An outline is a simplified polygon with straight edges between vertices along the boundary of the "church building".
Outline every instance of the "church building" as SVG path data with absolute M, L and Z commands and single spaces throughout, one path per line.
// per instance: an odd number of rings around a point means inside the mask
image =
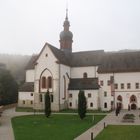
M 129 106 L 132 109 L 140 109 L 140 51 L 122 52 L 104 52 L 104 50 L 88 51 L 76 52 L 72 52 L 73 34 L 69 29 L 70 27 L 70 23 L 68 19 L 68 14 L 66 11 L 66 17 L 63 25 L 64 29 L 60 34 L 60 47 L 59 49 L 55 47 L 48 43 L 45 44 L 41 51 L 38 55 L 33 55 L 26 68 L 26 79 L 24 84 L 20 87 L 18 97 L 18 107 L 29 107 L 40 110 L 44 109 L 44 96 L 48 89 L 49 90 L 51 99 L 51 108 L 53 111 L 57 111 L 69 108 L 70 109 L 77 109 L 78 103 L 78 94 L 80 90 L 84 90 L 87 101 L 87 109 L 92 110 L 111 110 L 120 107 L 123 109 L 128 109 Z

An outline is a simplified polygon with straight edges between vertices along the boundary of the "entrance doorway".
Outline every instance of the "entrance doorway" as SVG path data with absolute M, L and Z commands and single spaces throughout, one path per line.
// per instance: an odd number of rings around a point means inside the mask
M 137 97 L 134 95 L 133 94 L 130 98 L 130 100 L 131 106 L 130 106 L 132 110 L 136 110 L 137 108 L 137 104 L 136 106 L 137 102 Z
M 121 95 L 120 94 L 117 98 L 117 108 L 122 109 L 122 100 L 123 100 Z
M 132 103 L 134 104 L 131 104 L 131 108 L 132 110 L 136 110 L 137 107 L 136 104 Z

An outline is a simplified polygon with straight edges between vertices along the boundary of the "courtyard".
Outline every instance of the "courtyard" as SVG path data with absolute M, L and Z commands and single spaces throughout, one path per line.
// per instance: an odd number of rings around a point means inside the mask
M 80 120 L 78 116 L 76 115 L 53 114 L 49 119 L 47 118 L 43 115 L 39 113 L 34 116 L 32 112 L 15 112 L 15 108 L 11 108 L 13 109 L 8 109 L 4 111 L 1 118 L 0 135 L 0 139 L 5 140 L 14 140 L 14 132 L 15 134 L 15 140 L 30 139 L 27 137 L 33 138 L 39 140 L 39 136 L 41 138 L 40 139 L 44 136 L 48 138 L 49 139 L 64 137 L 60 139 L 74 139 L 75 137 L 75 140 L 90 139 L 91 137 L 91 132 L 93 132 L 93 138 L 97 139 L 98 140 L 106 140 L 106 138 L 108 138 L 107 140 L 111 140 L 112 138 L 115 140 L 116 136 L 118 135 L 118 140 L 122 140 L 119 136 L 121 136 L 123 140 L 130 140 L 127 138 L 131 138 L 131 140 L 136 140 L 139 136 L 138 129 L 139 131 L 140 125 L 140 116 L 139 118 L 140 111 L 138 110 L 134 110 L 128 111 L 123 109 L 119 115 L 120 116 L 115 116 L 115 112 L 108 113 L 104 118 L 103 113 L 94 113 L 99 117 L 95 117 L 94 123 L 93 120 L 92 122 L 93 116 L 87 116 L 87 118 L 83 120 Z M 133 114 L 134 114 L 135 118 L 134 122 L 122 122 L 122 120 L 123 116 L 128 113 Z M 13 118 L 12 120 L 14 131 L 13 131 L 11 123 L 11 118 Z M 105 129 L 104 126 L 104 122 L 105 124 Z M 115 138 L 112 137 L 114 136 Z

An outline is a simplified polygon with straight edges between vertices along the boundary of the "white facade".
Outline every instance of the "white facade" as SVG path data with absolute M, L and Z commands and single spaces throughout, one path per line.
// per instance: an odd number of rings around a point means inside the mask
M 87 67 L 73 67 L 70 69 L 71 71 L 70 70 L 71 78 L 83 78 L 83 74 L 86 72 L 87 73 L 89 78 L 96 77 L 98 76 L 97 70 L 97 66 L 91 66 Z
M 33 109 L 34 105 L 34 93 L 32 92 L 19 92 L 18 97 L 18 106 L 21 107 L 32 107 Z
M 128 107 L 136 109 L 140 108 L 140 72 L 133 72 L 111 73 L 97 73 L 98 66 L 76 67 L 71 67 L 67 65 L 59 63 L 59 61 L 48 45 L 45 45 L 38 57 L 35 64 L 35 68 L 26 71 L 26 82 L 34 82 L 34 88 L 33 92 L 19 92 L 19 106 L 26 107 L 33 107 L 37 109 L 44 109 L 44 95 L 48 89 L 52 98 L 51 106 L 53 111 L 54 110 L 56 111 L 67 108 L 76 109 L 78 102 L 78 96 L 79 90 L 68 90 L 69 84 L 71 78 L 83 78 L 85 72 L 88 78 L 98 78 L 98 82 L 101 88 L 97 89 L 93 89 L 89 90 L 85 89 L 85 95 L 87 99 L 87 108 L 89 109 L 98 110 L 96 109 L 109 110 L 114 109 L 119 106 L 123 109 L 128 109 Z M 51 87 L 42 87 L 42 79 L 44 76 L 46 78 L 51 77 L 52 79 L 52 83 Z M 113 77 L 113 84 L 111 81 L 111 77 Z
M 123 73 L 113 73 L 107 74 L 107 73 L 99 75 L 99 79 L 100 83 L 102 80 L 103 84 L 101 87 L 102 91 L 101 100 L 103 101 L 101 106 L 102 106 L 103 109 L 105 101 L 108 105 L 108 108 L 110 111 L 111 107 L 111 100 L 112 102 L 112 106 L 116 107 L 115 108 L 120 104 L 122 109 L 128 109 L 128 106 L 132 107 L 133 105 L 136 106 L 137 109 L 140 108 L 140 72 L 127 72 Z M 108 85 L 108 81 L 110 81 L 110 76 L 112 76 L 114 77 L 114 81 L 113 84 Z M 113 89 L 112 94 L 114 95 L 111 95 L 111 89 Z M 134 95 L 134 101 L 131 99 Z
M 34 82 L 35 78 L 34 80 L 35 77 L 35 73 L 34 70 L 27 70 L 26 73 L 26 82 Z
M 99 90 L 84 90 L 87 103 L 87 109 L 92 110 L 98 110 L 99 108 L 100 101 L 99 100 Z M 77 109 L 78 107 L 78 96 L 79 90 L 70 90 L 69 93 L 69 108 L 72 109 Z

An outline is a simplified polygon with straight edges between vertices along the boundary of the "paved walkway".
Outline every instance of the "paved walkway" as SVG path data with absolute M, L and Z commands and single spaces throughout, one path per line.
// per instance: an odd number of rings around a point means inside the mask
M 106 125 L 111 124 L 118 125 L 122 124 L 120 125 L 140 125 L 140 119 L 139 117 L 140 111 L 136 110 L 138 111 L 125 111 L 123 110 L 118 117 L 116 117 L 114 112 L 109 113 L 104 119 L 99 122 L 94 126 L 89 129 L 85 132 L 76 138 L 74 139 L 77 140 L 91 140 L 91 132 L 93 132 L 94 139 L 103 129 L 104 127 L 104 121 Z M 0 130 L 0 140 L 14 140 L 14 136 L 12 127 L 11 122 L 11 118 L 17 116 L 27 115 L 34 114 L 31 112 L 15 112 L 15 108 L 11 108 L 13 109 L 8 109 L 3 112 L 2 117 L 0 117 L 0 125 L 1 123 Z M 136 118 L 135 116 L 135 122 L 133 123 L 122 123 L 122 117 L 127 113 L 131 113 L 135 114 Z M 70 114 L 68 113 L 59 113 L 62 114 Z M 99 114 L 97 115 L 102 115 L 100 114 Z M 72 114 L 74 114 L 73 112 Z
M 11 122 L 11 118 L 15 116 L 27 115 L 32 114 L 34 113 L 30 113 L 26 112 L 28 113 L 22 112 L 15 112 L 15 108 L 11 108 L 13 109 L 9 109 L 5 110 L 2 114 L 2 117 L 0 117 L 0 126 L 1 124 L 0 129 L 0 140 L 14 140 L 14 136 L 12 127 Z
M 89 129 L 85 132 L 73 140 L 91 140 L 91 133 L 93 133 L 93 138 L 95 138 L 104 128 L 104 122 L 107 125 L 111 125 L 109 124 L 116 125 L 140 125 L 140 117 L 139 119 L 140 111 L 138 110 L 133 111 L 122 110 L 119 115 L 120 116 L 115 116 L 115 112 L 112 112 L 107 115 L 104 119 L 99 122 L 94 126 Z M 132 112 L 135 116 L 135 121 L 134 123 L 130 123 L 122 122 L 122 119 L 125 113 L 126 115 L 127 113 L 132 114 Z

